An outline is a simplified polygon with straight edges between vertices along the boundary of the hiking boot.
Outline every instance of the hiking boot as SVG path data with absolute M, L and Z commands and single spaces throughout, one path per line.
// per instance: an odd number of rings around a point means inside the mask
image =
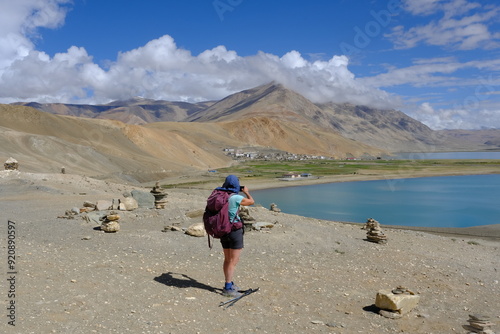
M 239 297 L 243 294 L 239 292 L 238 291 L 234 285 L 231 289 L 225 289 L 225 287 L 222 291 L 222 294 L 227 297 L 231 297 L 234 298 Z

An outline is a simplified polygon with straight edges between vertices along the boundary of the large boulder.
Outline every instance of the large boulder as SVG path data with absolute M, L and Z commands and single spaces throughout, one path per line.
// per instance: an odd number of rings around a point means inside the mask
M 133 190 L 131 191 L 131 195 L 137 202 L 139 207 L 142 208 L 154 208 L 155 206 L 155 197 L 149 192 L 141 191 L 137 190 Z
M 409 312 L 418 305 L 421 296 L 410 293 L 393 293 L 394 290 L 380 290 L 377 294 L 375 303 L 376 307 L 381 309 L 386 310 L 397 312 L 401 314 L 405 314 Z

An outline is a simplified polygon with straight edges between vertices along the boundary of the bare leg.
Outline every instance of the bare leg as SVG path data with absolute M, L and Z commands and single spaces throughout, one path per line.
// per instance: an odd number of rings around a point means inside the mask
M 224 258 L 223 269 L 226 283 L 229 283 L 233 281 L 233 277 L 236 265 L 239 262 L 240 256 L 242 249 L 223 249 L 224 253 Z

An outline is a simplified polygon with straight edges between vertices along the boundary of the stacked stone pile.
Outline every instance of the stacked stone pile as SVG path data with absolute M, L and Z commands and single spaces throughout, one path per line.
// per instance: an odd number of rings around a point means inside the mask
M 255 218 L 250 215 L 250 212 L 248 207 L 246 206 L 240 206 L 239 212 L 238 214 L 243 221 L 245 231 L 250 231 L 252 228 L 253 223 L 255 220 Z
M 5 170 L 18 170 L 18 161 L 15 159 L 11 157 L 4 163 L 4 166 Z
M 381 228 L 379 222 L 372 218 L 369 218 L 365 224 L 364 229 L 368 230 L 367 235 L 367 240 L 372 242 L 384 244 L 387 243 L 387 236 L 383 233 Z
M 277 205 L 274 203 L 273 202 L 270 206 L 270 211 L 277 212 L 281 212 L 281 208 L 280 210 Z
M 491 328 L 494 324 L 494 323 L 490 321 L 490 317 L 489 316 L 481 315 L 469 315 L 469 320 L 468 318 L 469 325 L 464 327 L 472 333 L 487 334 L 495 334 L 491 329 Z
M 118 222 L 120 218 L 120 216 L 113 211 L 112 210 L 109 214 L 105 215 L 102 219 L 103 221 L 101 225 L 101 230 L 108 233 L 113 233 L 119 231 L 120 227 L 119 223 Z
M 155 198 L 155 208 L 158 209 L 164 209 L 167 202 L 166 198 L 168 194 L 164 192 L 159 185 L 159 181 L 158 183 L 157 181 L 151 192 Z

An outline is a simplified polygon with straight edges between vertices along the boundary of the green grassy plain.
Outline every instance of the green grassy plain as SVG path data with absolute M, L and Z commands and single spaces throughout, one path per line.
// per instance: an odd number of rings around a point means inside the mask
M 500 174 L 500 160 L 451 160 L 446 159 L 440 160 L 381 160 L 313 160 L 291 161 L 242 161 L 230 167 L 219 168 L 213 173 L 207 172 L 209 177 L 201 178 L 179 183 L 163 186 L 167 188 L 172 187 L 180 188 L 184 186 L 189 187 L 212 184 L 216 178 L 218 183 L 225 175 L 233 174 L 239 176 L 243 182 L 262 182 L 276 180 L 287 173 L 309 173 L 316 177 L 328 179 L 345 176 L 355 177 L 360 180 L 378 178 L 391 179 L 413 177 L 455 175 Z
M 482 174 L 486 171 L 490 171 L 495 169 L 500 173 L 500 160 L 365 160 L 309 160 L 307 161 L 288 161 L 282 162 L 248 161 L 235 166 L 217 169 L 220 174 L 235 174 L 240 176 L 256 178 L 273 178 L 280 177 L 286 173 L 310 173 L 315 176 L 328 176 L 358 174 L 399 174 L 408 176 L 425 172 L 448 174 L 461 173 Z

